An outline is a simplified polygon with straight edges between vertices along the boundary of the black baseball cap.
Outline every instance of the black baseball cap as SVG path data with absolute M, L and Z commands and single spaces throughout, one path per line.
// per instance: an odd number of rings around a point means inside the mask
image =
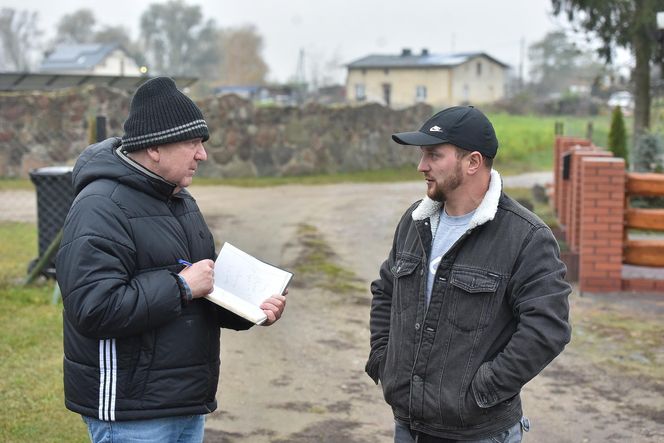
M 493 126 L 486 116 L 480 111 L 472 106 L 455 106 L 441 111 L 430 118 L 418 131 L 397 133 L 392 135 L 393 140 L 401 145 L 428 146 L 449 143 L 463 149 L 471 151 L 477 151 L 491 158 L 495 157 L 498 147 L 498 143 Z

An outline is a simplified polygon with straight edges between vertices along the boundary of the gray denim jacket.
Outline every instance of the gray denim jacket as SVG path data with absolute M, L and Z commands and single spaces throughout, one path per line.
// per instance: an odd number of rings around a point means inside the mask
M 386 402 L 391 405 L 396 419 L 410 424 L 411 428 L 431 435 L 453 439 L 483 438 L 495 434 L 519 421 L 522 414 L 519 394 L 522 387 L 559 354 L 570 339 L 568 296 L 572 289 L 564 279 L 566 268 L 559 258 L 559 249 L 550 229 L 537 217 L 503 193 L 499 173 L 492 171 L 489 189 L 472 219 L 468 230 L 441 260 L 435 277 L 429 308 L 425 304 L 426 271 L 432 239 L 432 226 L 436 226 L 441 204 L 426 198 L 410 207 L 402 218 L 396 230 L 390 255 L 380 268 L 380 278 L 372 282 L 371 331 L 371 352 L 365 370 L 376 383 L 381 382 Z

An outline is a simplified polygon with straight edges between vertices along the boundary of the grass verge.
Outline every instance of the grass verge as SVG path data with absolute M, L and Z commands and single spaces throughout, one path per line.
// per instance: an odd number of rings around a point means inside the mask
M 338 264 L 339 258 L 320 233 L 313 225 L 302 223 L 298 225 L 296 237 L 301 245 L 301 251 L 293 267 L 294 272 L 298 279 L 293 282 L 297 285 L 310 285 L 336 293 L 344 295 L 362 293 L 366 291 L 366 284 L 358 278 L 354 272 L 344 268 Z
M 26 276 L 26 268 L 36 249 L 36 230 L 34 225 L 26 223 L 0 223 L 0 275 L 0 328 L 3 332 L 0 336 L 0 396 L 3 400 L 3 412 L 0 416 L 0 441 L 9 443 L 22 442 L 88 442 L 86 430 L 79 416 L 65 409 L 62 382 L 62 307 L 51 305 L 52 281 L 24 287 L 16 283 Z
M 616 374 L 644 377 L 652 381 L 654 385 L 664 390 L 664 325 L 656 314 L 643 312 L 643 307 L 636 309 L 606 302 L 596 302 L 591 303 L 577 304 L 575 309 L 572 346 L 589 361 Z

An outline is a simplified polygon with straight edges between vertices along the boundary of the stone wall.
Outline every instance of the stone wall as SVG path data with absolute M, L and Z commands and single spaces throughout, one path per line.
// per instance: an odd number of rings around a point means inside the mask
M 416 164 L 420 150 L 400 147 L 389 138 L 392 132 L 416 129 L 432 112 L 431 106 L 423 105 L 397 111 L 373 104 L 356 107 L 327 107 L 319 105 L 307 105 L 301 108 L 259 107 L 237 96 L 227 95 L 198 101 L 210 128 L 210 139 L 206 144 L 209 160 L 201 165 L 199 175 L 228 177 L 281 176 L 366 170 Z M 122 136 L 122 123 L 127 115 L 130 96 L 123 91 L 101 87 L 85 87 L 54 92 L 0 93 L 0 177 L 25 177 L 32 168 L 55 165 L 73 164 L 79 153 L 87 146 L 89 137 L 88 123 L 98 115 L 107 116 L 107 135 Z

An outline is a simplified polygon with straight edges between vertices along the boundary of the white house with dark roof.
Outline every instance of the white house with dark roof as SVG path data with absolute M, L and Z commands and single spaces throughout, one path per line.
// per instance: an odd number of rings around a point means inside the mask
M 424 48 L 419 54 L 414 54 L 408 49 L 404 49 L 400 55 L 370 55 L 347 64 L 346 99 L 351 103 L 376 102 L 395 107 L 405 107 L 421 102 L 427 103 L 440 108 L 454 105 L 491 103 L 504 97 L 506 89 L 508 65 L 482 52 L 443 54 L 432 54 Z
M 142 74 L 140 68 L 132 57 L 118 44 L 64 44 L 58 46 L 44 58 L 39 68 L 39 72 L 50 73 L 104 75 L 123 76 L 138 76 Z

